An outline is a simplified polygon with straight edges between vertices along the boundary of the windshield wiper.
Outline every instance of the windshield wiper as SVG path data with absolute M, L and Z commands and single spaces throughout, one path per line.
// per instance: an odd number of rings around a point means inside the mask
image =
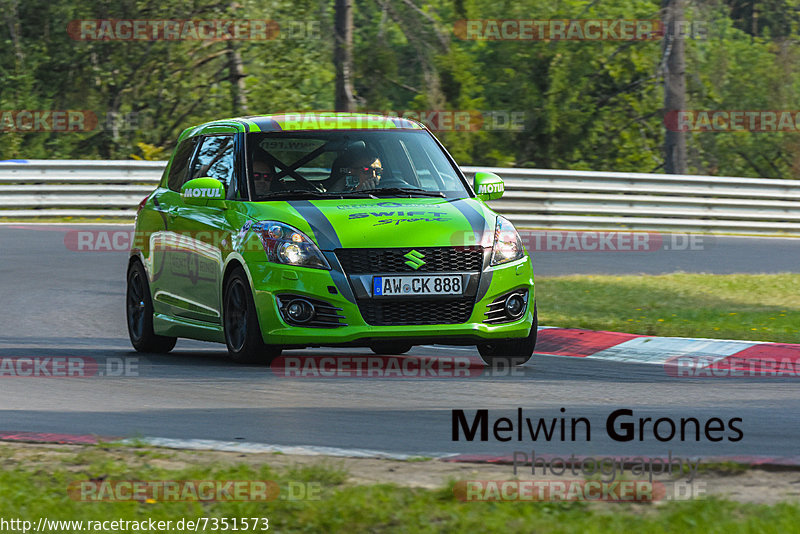
M 389 187 L 387 188 L 379 188 L 362 190 L 361 192 L 367 192 L 379 195 L 383 193 L 398 195 L 397 194 L 413 196 L 414 195 L 445 198 L 445 194 L 440 191 L 432 191 L 416 188 L 403 188 Z

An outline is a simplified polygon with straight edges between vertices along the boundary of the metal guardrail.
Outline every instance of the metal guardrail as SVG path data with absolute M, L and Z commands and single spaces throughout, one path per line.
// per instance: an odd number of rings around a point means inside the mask
M 505 197 L 490 204 L 521 227 L 541 228 L 720 232 L 800 235 L 800 180 L 795 180 L 557 170 L 463 167 L 464 172 L 471 175 L 480 170 L 495 172 L 506 181 Z M 157 183 L 165 166 L 164 162 L 133 161 L 29 160 L 20 162 L 0 162 L 0 219 L 32 219 L 45 217 L 132 218 L 139 202 Z
M 27 160 L 23 161 L 0 162 L 0 219 L 33 219 L 47 217 L 114 218 L 134 218 L 138 203 L 156 186 L 167 162 L 126 160 L 113 161 L 71 160 Z

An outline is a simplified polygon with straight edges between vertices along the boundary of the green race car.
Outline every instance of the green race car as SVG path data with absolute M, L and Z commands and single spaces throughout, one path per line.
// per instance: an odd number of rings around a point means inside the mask
M 270 362 L 285 348 L 320 346 L 365 346 L 380 354 L 403 354 L 418 344 L 476 345 L 486 364 L 520 364 L 529 360 L 536 344 L 537 323 L 532 262 L 512 224 L 484 203 L 503 195 L 503 181 L 492 173 L 476 173 L 472 186 L 446 150 L 426 128 L 408 119 L 349 113 L 300 113 L 237 118 L 210 122 L 184 130 L 158 187 L 139 206 L 127 274 L 127 323 L 131 342 L 138 352 L 168 352 L 179 337 L 226 343 L 231 358 L 238 362 Z

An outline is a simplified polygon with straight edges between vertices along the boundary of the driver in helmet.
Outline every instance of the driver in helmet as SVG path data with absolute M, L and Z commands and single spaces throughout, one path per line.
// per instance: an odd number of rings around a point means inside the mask
M 375 152 L 366 148 L 347 151 L 333 163 L 331 184 L 328 191 L 359 191 L 377 188 L 382 176 L 382 166 L 380 160 Z

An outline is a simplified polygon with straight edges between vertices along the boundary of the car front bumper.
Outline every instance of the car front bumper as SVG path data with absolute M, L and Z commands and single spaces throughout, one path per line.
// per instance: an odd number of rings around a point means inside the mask
M 366 323 L 346 279 L 336 269 L 332 271 L 287 266 L 266 262 L 250 262 L 248 266 L 263 338 L 266 343 L 297 347 L 339 345 L 364 346 L 376 341 L 399 340 L 416 344 L 473 344 L 494 339 L 527 337 L 532 325 L 535 296 L 532 263 L 527 253 L 522 259 L 499 266 L 486 268 L 480 273 L 481 283 L 475 297 L 476 301 L 467 321 L 454 324 L 410 324 L 378 326 Z M 339 310 L 341 326 L 331 327 L 307 327 L 288 324 L 279 311 L 278 296 L 293 295 L 324 301 Z M 521 318 L 506 323 L 492 324 L 485 323 L 488 304 L 502 295 L 518 289 L 528 289 L 527 307 Z M 441 298 L 442 307 L 448 306 L 448 299 Z

